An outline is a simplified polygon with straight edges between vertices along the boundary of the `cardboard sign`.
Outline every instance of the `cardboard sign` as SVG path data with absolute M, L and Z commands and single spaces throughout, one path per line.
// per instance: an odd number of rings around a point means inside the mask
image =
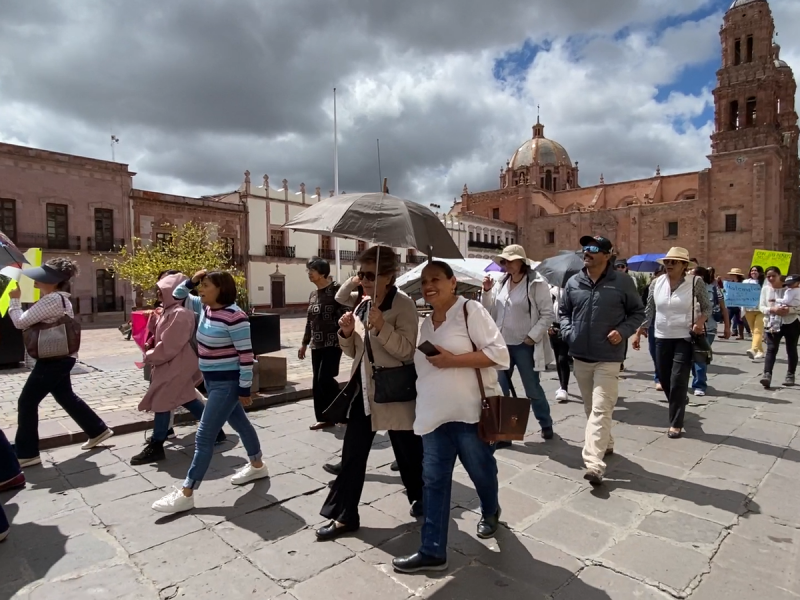
M 754 253 L 751 266 L 760 266 L 765 269 L 769 267 L 774 266 L 780 269 L 782 275 L 787 275 L 790 268 L 792 253 L 756 249 Z
M 750 309 L 757 308 L 760 302 L 761 288 L 757 283 L 739 283 L 727 281 L 723 282 L 725 295 L 725 300 L 726 306 L 733 307 L 740 307 Z

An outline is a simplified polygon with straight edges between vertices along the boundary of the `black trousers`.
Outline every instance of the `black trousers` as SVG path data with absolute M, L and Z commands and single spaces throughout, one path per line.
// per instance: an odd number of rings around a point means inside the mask
M 313 394 L 315 415 L 317 422 L 325 422 L 323 412 L 332 402 L 339 392 L 339 385 L 336 379 L 339 373 L 340 363 L 342 352 L 339 347 L 325 347 L 327 348 L 312 349 L 311 353 L 313 377 Z
M 689 380 L 693 363 L 693 347 L 690 341 L 683 339 L 666 339 L 656 338 L 656 364 L 658 377 L 669 404 L 669 423 L 672 428 L 683 428 L 686 406 L 688 402 L 688 396 Z
M 18 425 L 15 441 L 17 456 L 21 459 L 33 458 L 39 455 L 38 416 L 38 406 L 47 395 L 51 393 L 56 401 L 90 438 L 97 437 L 107 429 L 107 425 L 85 402 L 74 393 L 71 384 L 70 373 L 76 361 L 74 358 L 67 357 L 54 359 L 45 359 L 37 361 L 23 388 L 18 401 Z
M 765 359 L 764 373 L 772 374 L 782 339 L 786 339 L 786 348 L 788 363 L 787 374 L 795 375 L 798 363 L 798 340 L 800 340 L 800 318 L 787 325 L 783 325 L 779 332 L 765 332 L 767 347 Z
M 360 526 L 358 508 L 366 476 L 367 462 L 375 434 L 372 428 L 371 417 L 365 414 L 362 395 L 358 395 L 352 405 L 343 444 L 341 472 L 332 486 L 320 514 L 325 517 L 347 525 Z M 411 431 L 388 431 L 389 435 L 409 502 L 421 501 L 423 488 L 422 471 L 423 446 L 422 439 Z
M 561 389 L 568 390 L 570 375 L 570 366 L 569 347 L 568 343 L 561 338 L 559 332 L 554 335 L 550 335 L 550 342 L 556 358 L 556 367 Z

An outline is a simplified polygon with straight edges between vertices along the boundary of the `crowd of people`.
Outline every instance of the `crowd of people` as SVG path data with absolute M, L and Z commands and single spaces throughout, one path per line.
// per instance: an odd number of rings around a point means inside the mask
M 668 438 L 681 438 L 690 387 L 698 397 L 708 393 L 708 370 L 716 337 L 753 335 L 748 357 L 765 362 L 760 384 L 771 387 L 778 349 L 785 340 L 788 366 L 783 385 L 794 385 L 800 324 L 800 276 L 783 277 L 777 268 L 752 267 L 749 280 L 739 268 L 727 273 L 729 281 L 762 286 L 759 307 L 727 307 L 722 282 L 711 268 L 699 266 L 684 248 L 670 248 L 645 289 L 641 290 L 607 237 L 584 236 L 580 241 L 584 267 L 560 286 L 552 285 L 532 267 L 522 246 L 508 245 L 494 260 L 505 273 L 499 281 L 486 277 L 479 302 L 456 294 L 458 282 L 449 264 L 431 259 L 421 272 L 421 296 L 430 310 L 421 322 L 415 301 L 396 287 L 400 259 L 392 248 L 373 246 L 360 257 L 358 275 L 341 285 L 331 279 L 329 263 L 317 257 L 306 264 L 311 291 L 305 334 L 297 357 L 312 356 L 314 421 L 309 428 L 316 431 L 346 425 L 340 463 L 324 467 L 336 477 L 319 512 L 329 521 L 315 533 L 321 543 L 360 529 L 359 506 L 375 432 L 387 431 L 412 516 L 423 520 L 418 552 L 394 559 L 393 567 L 401 573 L 446 570 L 451 487 L 457 458 L 474 484 L 480 503 L 479 538 L 494 537 L 501 518 L 495 449 L 511 442 L 490 442 L 480 431 L 483 399 L 515 394 L 511 376 L 517 372 L 545 443 L 555 436 L 549 401 L 540 382 L 541 373 L 554 364 L 560 381 L 554 401 L 568 402 L 570 377 L 574 375 L 587 418 L 583 449 L 584 477 L 592 486 L 603 484 L 607 456 L 614 453 L 613 416 L 629 344 L 637 351 L 646 336 L 654 368 L 654 382 L 668 404 L 665 425 Z M 257 434 L 244 409 L 250 405 L 254 362 L 248 317 L 236 304 L 236 284 L 230 273 L 200 271 L 190 276 L 170 270 L 160 274 L 156 288 L 158 307 L 150 313 L 143 359 L 150 385 L 139 407 L 154 414 L 153 434 L 132 464 L 149 464 L 166 459 L 163 445 L 172 432 L 172 412 L 183 406 L 199 420 L 193 459 L 184 482 L 151 506 L 157 512 L 174 514 L 191 510 L 227 422 L 240 438 L 249 461 L 229 481 L 240 486 L 269 476 Z M 19 425 L 13 447 L 0 430 L 0 492 L 25 486 L 23 470 L 39 464 L 38 405 L 49 393 L 80 426 L 89 440 L 82 447 L 89 450 L 108 440 L 114 433 L 72 390 L 70 376 L 77 352 L 68 333 L 75 318 L 66 288 L 78 269 L 69 259 L 52 259 L 40 268 L 24 270 L 40 291 L 41 299 L 25 311 L 14 291 L 9 312 L 15 325 L 38 343 L 39 355 L 19 398 Z M 349 379 L 342 389 L 337 381 L 342 353 L 353 359 Z M 0 507 L 0 541 L 8 535 L 9 525 Z

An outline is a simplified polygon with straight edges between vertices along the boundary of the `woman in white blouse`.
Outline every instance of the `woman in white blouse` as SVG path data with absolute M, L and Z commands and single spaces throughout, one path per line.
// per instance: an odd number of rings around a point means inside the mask
M 449 264 L 434 260 L 423 269 L 421 282 L 424 299 L 434 310 L 423 322 L 419 336 L 420 348 L 414 356 L 418 377 L 414 432 L 422 437 L 424 449 L 423 468 L 423 490 L 424 520 L 420 550 L 414 555 L 394 559 L 393 565 L 397 571 L 409 573 L 421 571 L 443 570 L 447 568 L 447 543 L 453 469 L 456 459 L 460 459 L 475 487 L 481 502 L 482 517 L 477 528 L 477 537 L 488 538 L 494 535 L 499 524 L 500 510 L 498 499 L 497 465 L 494 456 L 494 446 L 479 439 L 478 430 L 481 408 L 481 392 L 475 370 L 481 369 L 486 396 L 500 395 L 497 371 L 509 368 L 509 353 L 505 341 L 490 314 L 477 302 L 470 302 L 455 294 L 457 281 Z

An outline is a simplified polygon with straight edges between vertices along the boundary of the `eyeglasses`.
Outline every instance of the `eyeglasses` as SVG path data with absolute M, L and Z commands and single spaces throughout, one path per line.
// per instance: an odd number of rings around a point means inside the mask
M 615 268 L 617 270 L 623 270 L 623 272 L 626 268 L 625 265 L 616 265 Z
M 662 262 L 667 266 L 671 266 L 683 264 L 683 261 L 671 259 L 666 259 Z
M 499 261 L 499 265 L 502 266 L 506 266 L 508 263 L 509 262 L 505 259 L 500 259 Z
M 601 249 L 597 246 L 587 246 L 583 247 L 583 253 L 597 254 L 601 252 Z
M 363 280 L 365 279 L 370 282 L 374 282 L 376 278 L 376 276 L 375 272 L 369 272 L 359 271 L 357 274 L 358 278 Z

